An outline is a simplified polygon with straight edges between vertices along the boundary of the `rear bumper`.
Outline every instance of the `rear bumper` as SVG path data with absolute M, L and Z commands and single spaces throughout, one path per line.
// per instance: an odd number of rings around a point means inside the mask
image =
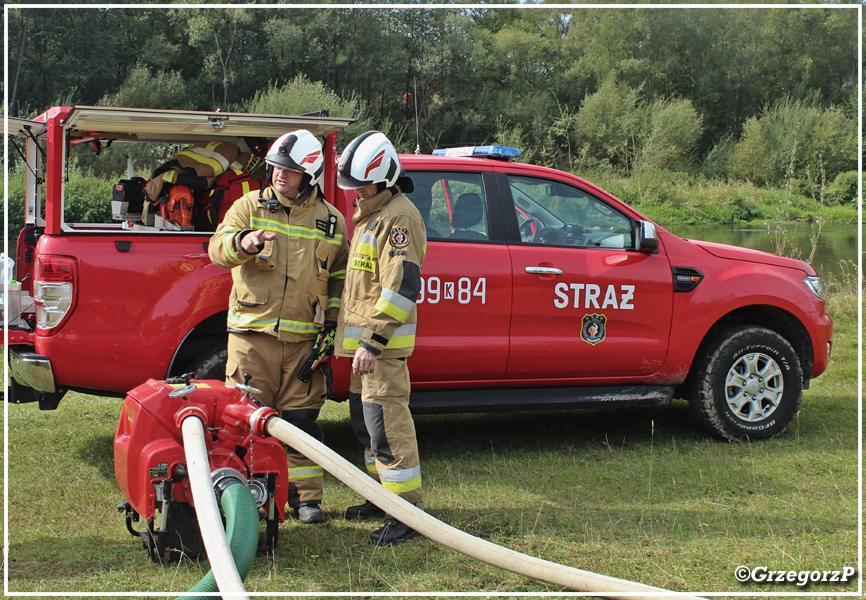
M 56 392 L 55 380 L 50 361 L 47 357 L 37 354 L 31 350 L 20 347 L 9 347 L 9 366 L 11 376 L 20 384 L 40 392 L 52 393 Z

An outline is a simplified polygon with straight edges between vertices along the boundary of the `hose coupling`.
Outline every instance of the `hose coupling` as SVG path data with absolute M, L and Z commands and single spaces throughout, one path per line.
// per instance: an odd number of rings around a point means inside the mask
M 208 423 L 208 415 L 202 408 L 192 405 L 188 405 L 180 409 L 175 415 L 175 423 L 179 430 L 180 429 L 184 420 L 188 417 L 198 417 L 204 425 Z
M 230 486 L 238 483 L 247 486 L 247 478 L 240 472 L 233 468 L 225 467 L 214 470 L 211 474 L 215 492 L 218 500 L 219 501 L 223 492 Z

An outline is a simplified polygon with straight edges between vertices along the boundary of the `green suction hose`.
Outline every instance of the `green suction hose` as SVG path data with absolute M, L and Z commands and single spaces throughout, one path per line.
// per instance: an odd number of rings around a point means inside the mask
M 226 533 L 230 548 L 240 576 L 243 581 L 246 577 L 256 555 L 259 537 L 259 514 L 254 498 L 246 486 L 239 482 L 228 486 L 221 495 L 221 505 L 226 517 Z M 219 592 L 212 569 L 193 587 L 189 590 L 189 594 L 199 593 Z M 177 600 L 204 600 L 210 597 L 204 596 L 186 595 Z

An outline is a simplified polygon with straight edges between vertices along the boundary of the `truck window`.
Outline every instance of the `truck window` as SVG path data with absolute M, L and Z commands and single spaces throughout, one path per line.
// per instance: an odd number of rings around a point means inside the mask
M 631 219 L 600 200 L 578 188 L 553 180 L 520 176 L 509 176 L 509 184 L 519 227 L 522 243 L 593 248 L 626 249 L 633 247 Z
M 413 192 L 407 195 L 420 211 L 425 222 L 428 239 L 451 241 L 485 241 L 489 239 L 487 209 L 481 174 L 477 173 L 430 171 L 409 172 L 415 187 Z

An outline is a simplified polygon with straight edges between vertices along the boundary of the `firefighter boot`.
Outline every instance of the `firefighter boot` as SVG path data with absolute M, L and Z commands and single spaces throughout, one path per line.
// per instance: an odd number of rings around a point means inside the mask
M 348 507 L 345 512 L 345 520 L 367 520 L 380 519 L 385 517 L 385 512 L 376 506 L 368 500 L 363 504 Z
M 384 525 L 379 529 L 372 532 L 370 536 L 370 543 L 377 546 L 393 546 L 422 535 L 390 515 L 386 515 Z
M 307 524 L 318 523 L 324 522 L 325 518 L 323 512 L 317 503 L 303 503 L 295 511 L 300 522 Z

